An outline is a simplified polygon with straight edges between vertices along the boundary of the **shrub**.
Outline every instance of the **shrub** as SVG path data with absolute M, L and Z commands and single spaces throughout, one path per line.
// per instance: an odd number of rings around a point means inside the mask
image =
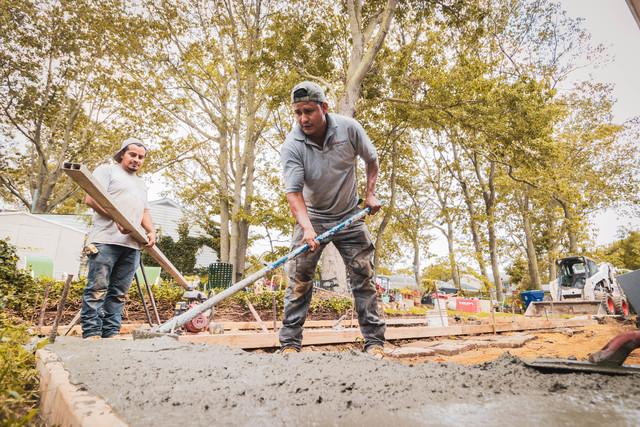
M 172 306 L 182 299 L 182 296 L 184 292 L 183 288 L 171 281 L 162 281 L 157 285 L 152 285 L 151 287 L 154 298 L 158 305 L 167 304 Z M 134 281 L 129 290 L 128 295 L 129 300 L 141 302 L 141 299 Z M 140 282 L 146 300 L 147 297 L 146 290 L 142 281 Z
M 342 315 L 348 310 L 352 308 L 353 303 L 351 298 L 345 297 L 332 297 L 324 299 L 313 299 L 310 305 L 309 309 L 311 313 L 318 313 L 331 312 L 337 315 Z
M 15 247 L 4 240 L 0 240 L 0 309 L 7 309 L 20 312 L 31 304 L 30 297 L 33 293 L 34 284 L 34 280 L 26 271 L 17 269 L 18 257 L 16 253 Z
M 33 353 L 26 350 L 23 346 L 29 342 L 29 336 L 25 325 L 16 323 L 4 313 L 0 313 L 0 424 L 17 426 L 26 425 L 37 415 L 38 393 L 38 376 L 35 367 L 35 357 Z

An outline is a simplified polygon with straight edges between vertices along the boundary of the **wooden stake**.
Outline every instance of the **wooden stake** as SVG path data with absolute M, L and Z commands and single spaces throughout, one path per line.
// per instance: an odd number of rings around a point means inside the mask
M 493 334 L 496 335 L 496 322 L 494 309 L 492 308 L 491 312 L 492 326 L 493 330 Z
M 272 296 L 273 310 L 273 328 L 274 332 L 277 332 L 277 302 L 276 297 L 274 292 Z
M 45 288 L 44 292 L 44 296 L 42 306 L 39 314 L 38 329 L 40 331 L 41 331 L 44 323 L 44 317 L 46 309 L 51 286 L 51 282 L 48 282 Z
M 267 327 L 265 323 L 262 320 L 252 304 L 247 297 L 245 300 L 253 316 L 256 320 L 263 331 L 264 332 L 269 332 Z
M 66 279 L 57 309 L 56 317 L 55 317 L 53 326 L 50 333 L 49 338 L 50 343 L 54 343 L 57 335 L 57 329 L 62 316 L 68 293 L 73 276 L 73 274 L 68 274 Z

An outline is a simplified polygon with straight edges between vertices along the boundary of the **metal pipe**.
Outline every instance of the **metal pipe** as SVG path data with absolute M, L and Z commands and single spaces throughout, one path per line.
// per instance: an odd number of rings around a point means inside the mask
M 50 343 L 54 343 L 57 335 L 57 330 L 64 311 L 64 309 L 69 290 L 73 276 L 73 274 L 67 274 L 67 276 L 62 292 L 58 305 L 57 310 L 56 316 L 50 333 L 49 340 Z
M 142 289 L 140 285 L 138 276 L 137 272 L 135 273 L 134 274 L 134 280 L 140 296 L 144 311 L 148 321 L 149 325 L 153 327 L 153 323 L 143 294 Z
M 142 259 L 141 256 L 139 261 L 140 267 L 142 274 L 143 279 L 151 304 L 158 326 L 161 322 L 157 308 L 156 302 L 150 285 L 147 278 Z

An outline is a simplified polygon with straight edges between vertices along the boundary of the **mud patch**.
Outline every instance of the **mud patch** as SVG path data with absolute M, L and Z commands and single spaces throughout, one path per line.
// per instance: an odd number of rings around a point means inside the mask
M 377 361 L 359 352 L 306 352 L 284 356 L 272 354 L 250 353 L 224 347 L 180 343 L 168 338 L 135 341 L 105 340 L 90 342 L 63 337 L 47 348 L 56 353 L 70 373 L 72 382 L 103 398 L 132 426 L 217 425 L 243 426 L 316 425 L 320 426 L 395 425 L 458 426 L 462 424 L 505 426 L 576 425 L 586 426 L 613 425 L 635 425 L 640 416 L 640 382 L 638 377 L 611 377 L 595 374 L 541 374 L 527 367 L 516 358 L 507 355 L 493 362 L 471 367 L 432 363 L 409 366 L 386 360 Z

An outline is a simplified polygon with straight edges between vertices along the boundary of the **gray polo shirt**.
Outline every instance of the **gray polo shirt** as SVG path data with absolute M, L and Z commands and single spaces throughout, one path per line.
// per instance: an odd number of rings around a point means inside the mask
M 149 208 L 147 200 L 147 190 L 143 180 L 135 174 L 126 171 L 118 164 L 113 165 L 101 165 L 92 173 L 95 178 L 107 192 L 120 211 L 134 224 L 141 225 L 144 210 Z M 141 245 L 130 236 L 122 233 L 118 230 L 114 221 L 95 212 L 93 222 L 89 235 L 88 241 L 92 243 L 99 243 L 119 245 L 136 249 L 140 249 Z
M 327 131 L 322 149 L 308 139 L 296 123 L 286 138 L 281 150 L 281 160 L 286 192 L 302 192 L 310 217 L 321 219 L 340 219 L 356 207 L 358 199 L 356 187 L 356 176 L 357 156 L 361 157 L 366 163 L 378 159 L 375 148 L 360 124 L 352 118 L 336 114 L 327 114 Z

